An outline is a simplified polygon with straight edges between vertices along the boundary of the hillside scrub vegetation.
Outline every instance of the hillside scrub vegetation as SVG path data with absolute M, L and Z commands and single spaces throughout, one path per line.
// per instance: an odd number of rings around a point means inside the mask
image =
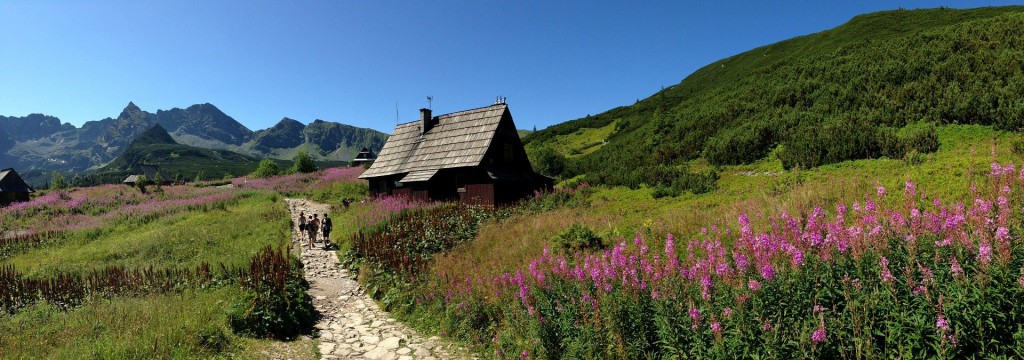
M 316 171 L 317 167 L 309 153 L 304 150 L 300 150 L 293 159 L 293 163 L 292 167 L 289 171 L 289 173 L 308 173 Z
M 1024 7 L 1002 7 L 965 10 L 944 9 L 890 11 L 857 16 L 847 23 L 833 29 L 764 46 L 713 63 L 691 74 L 684 80 L 632 105 L 557 125 L 526 135 L 527 148 L 536 148 L 582 129 L 594 129 L 617 123 L 604 146 L 591 153 L 569 158 L 561 178 L 595 173 L 594 182 L 611 180 L 601 173 L 614 169 L 670 164 L 680 165 L 701 156 L 712 165 L 752 164 L 777 149 L 784 168 L 808 168 L 854 159 L 901 158 L 909 154 L 924 154 L 936 151 L 934 124 L 980 124 L 1013 131 L 1024 129 L 1024 101 L 1018 96 L 1024 89 L 1024 59 L 1017 50 L 1024 44 Z
M 280 170 L 278 164 L 274 161 L 270 159 L 263 159 L 260 163 L 257 168 L 250 176 L 256 178 L 265 178 L 280 175 Z

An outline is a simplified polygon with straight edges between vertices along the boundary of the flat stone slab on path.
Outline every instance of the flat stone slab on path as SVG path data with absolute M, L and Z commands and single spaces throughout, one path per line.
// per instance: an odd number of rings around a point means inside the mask
M 322 315 L 314 327 L 320 331 L 319 348 L 323 359 L 438 359 L 469 358 L 463 349 L 450 346 L 438 346 L 442 340 L 435 337 L 424 338 L 413 329 L 393 320 L 388 313 L 380 309 L 374 300 L 363 292 L 354 275 L 340 267 L 336 252 L 322 250 L 323 243 L 317 243 L 313 249 L 309 249 L 307 239 L 299 235 L 297 229 L 292 230 L 293 247 L 301 250 L 300 257 L 305 267 L 305 277 L 311 286 L 309 290 L 315 309 Z M 331 209 L 328 205 L 301 199 L 286 199 L 294 225 L 298 223 L 298 213 L 303 212 L 307 215 L 314 213 L 322 216 Z

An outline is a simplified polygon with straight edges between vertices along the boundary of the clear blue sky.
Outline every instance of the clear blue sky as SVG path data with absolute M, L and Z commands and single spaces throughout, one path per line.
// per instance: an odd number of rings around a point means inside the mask
M 432 95 L 435 115 L 488 105 L 499 95 L 507 97 L 518 128 L 542 127 L 630 104 L 678 82 L 697 69 L 713 61 L 780 40 L 833 28 L 858 14 L 899 8 L 976 7 L 1007 4 L 1001 1 L 404 1 L 68 1 L 4 0 L 0 2 L 0 115 L 23 116 L 33 112 L 53 115 L 78 126 L 87 121 L 116 116 L 130 100 L 149 112 L 210 102 L 253 130 L 268 128 L 285 116 L 307 123 L 319 118 L 390 132 L 396 123 L 396 101 L 402 122 L 413 121 Z

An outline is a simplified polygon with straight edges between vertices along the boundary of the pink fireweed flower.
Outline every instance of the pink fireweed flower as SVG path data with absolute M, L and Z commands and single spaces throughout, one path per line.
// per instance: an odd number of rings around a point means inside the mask
M 948 331 L 950 328 L 949 324 L 945 317 L 941 315 L 939 315 L 936 322 L 936 326 L 939 330 L 944 331 Z
M 701 319 L 701 315 L 698 309 L 691 307 L 689 310 L 689 315 L 691 319 L 692 323 L 692 327 L 693 329 L 697 329 L 699 325 Z
M 756 292 L 760 290 L 761 288 L 761 283 L 756 280 L 752 279 L 748 281 L 748 288 L 752 291 Z
M 768 331 L 772 330 L 773 327 L 771 323 L 767 321 L 765 321 L 762 325 L 762 330 L 764 331 Z
M 744 272 L 749 267 L 749 263 L 746 256 L 743 254 L 738 252 L 734 252 L 733 258 L 734 258 L 737 271 Z
M 962 276 L 964 272 L 961 265 L 959 263 L 956 259 L 955 256 L 952 260 L 952 263 L 950 269 L 951 269 L 951 273 L 954 277 L 958 277 Z
M 879 185 L 877 186 L 876 187 L 876 195 L 877 197 L 881 197 L 885 195 L 885 190 L 886 190 L 884 186 Z
M 733 312 L 733 310 L 729 307 L 727 307 L 723 309 L 723 316 L 727 318 L 729 318 L 732 316 Z M 1024 281 L 1024 278 L 1022 278 L 1022 281 Z
M 916 195 L 916 184 L 910 181 L 906 181 L 905 183 L 905 187 L 904 191 L 906 195 L 912 196 Z
M 666 238 L 665 249 L 665 255 L 668 257 L 673 257 L 676 255 L 675 250 L 675 241 L 673 234 L 669 233 Z
M 977 258 L 978 261 L 984 265 L 988 265 L 991 261 L 992 253 L 991 245 L 985 243 L 981 243 L 979 247 Z
M 887 283 L 892 283 L 895 279 L 888 267 L 889 262 L 886 257 L 882 257 L 880 260 L 881 274 L 881 278 L 882 282 Z
M 803 252 L 798 249 L 795 249 L 793 253 L 793 257 L 792 261 L 794 265 L 798 267 L 803 265 L 804 263 L 804 256 Z
M 722 326 L 721 325 L 718 321 L 715 321 L 711 323 L 710 328 L 715 334 L 720 334 L 722 330 Z
M 995 236 L 997 240 L 1004 241 L 1008 239 L 1010 237 L 1008 228 L 1003 226 L 997 228 Z
M 811 339 L 814 343 L 818 344 L 823 343 L 826 339 L 827 333 L 823 325 L 822 326 L 815 330 L 812 335 Z
M 815 304 L 817 305 L 814 305 L 813 310 L 816 313 L 821 313 L 825 311 L 825 309 L 823 306 L 819 305 Z
M 875 202 L 868 200 L 866 200 L 864 209 L 868 212 L 872 212 L 876 211 L 877 207 Z
M 776 275 L 774 267 L 770 263 L 766 263 L 761 266 L 761 276 L 766 280 L 770 280 L 774 279 L 775 275 Z
M 1021 277 L 1019 280 L 1019 285 L 1022 287 L 1024 287 L 1024 277 Z M 1022 171 L 1024 171 L 1023 169 Z

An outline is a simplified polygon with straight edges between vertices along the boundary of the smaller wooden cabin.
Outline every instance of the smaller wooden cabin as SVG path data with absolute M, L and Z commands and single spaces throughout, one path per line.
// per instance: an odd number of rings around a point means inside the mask
M 31 200 L 29 195 L 36 191 L 24 181 L 13 168 L 0 170 L 0 207 L 8 205 L 15 202 L 23 202 Z
M 398 125 L 371 166 L 359 177 L 368 180 L 371 195 L 404 195 L 416 198 L 443 201 L 459 201 L 464 203 L 489 206 L 509 204 L 530 196 L 537 190 L 550 189 L 554 180 L 534 172 L 522 144 L 508 107 L 504 102 L 490 106 L 433 117 L 430 109 L 421 109 L 421 117 L 419 121 Z
M 376 160 L 376 156 L 371 149 L 364 147 L 355 157 L 352 161 L 352 166 L 361 166 L 367 163 L 371 163 Z
M 159 167 L 155 165 L 140 165 L 137 174 L 129 175 L 122 183 L 133 187 L 138 181 L 139 175 L 145 175 L 146 179 L 151 183 L 160 182 L 160 184 L 167 184 L 173 181 L 168 175 L 160 171 Z M 157 178 L 159 173 L 159 179 Z

